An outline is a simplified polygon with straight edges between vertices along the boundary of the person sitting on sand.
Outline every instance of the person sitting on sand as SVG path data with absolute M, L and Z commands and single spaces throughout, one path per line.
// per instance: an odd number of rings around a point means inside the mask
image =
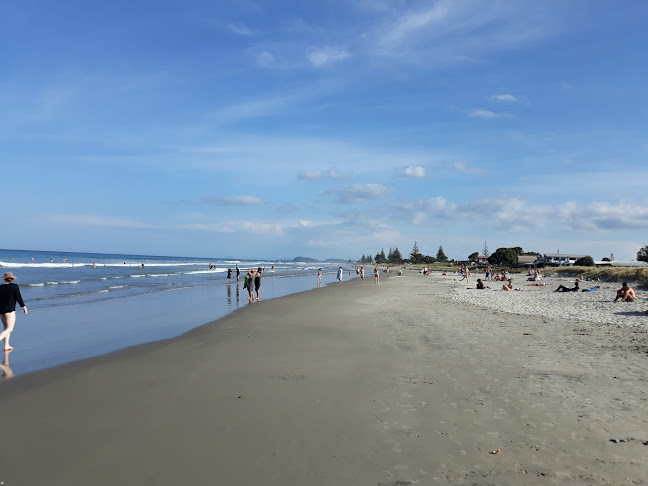
M 568 288 L 562 285 L 561 285 L 554 291 L 557 292 L 578 292 L 579 290 L 579 282 L 577 279 L 575 282 L 575 287 L 571 288 Z
M 615 297 L 614 302 L 620 299 L 621 301 L 630 302 L 634 301 L 637 297 L 633 288 L 629 286 L 627 282 L 623 282 L 621 288 L 617 292 L 616 299 Z
M 483 283 L 481 279 L 477 279 L 476 289 L 483 289 L 485 288 Z
M 511 278 L 502 286 L 502 290 L 505 291 L 512 291 L 513 289 L 513 279 Z

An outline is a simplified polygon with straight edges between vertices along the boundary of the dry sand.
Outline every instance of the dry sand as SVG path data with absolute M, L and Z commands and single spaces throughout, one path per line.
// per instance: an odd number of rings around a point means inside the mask
M 256 304 L 178 338 L 142 346 L 58 368 L 12 378 L 0 384 L 0 479 L 6 486 L 141 485 L 366 485 L 449 484 L 458 485 L 609 484 L 648 484 L 648 392 L 645 324 L 631 327 L 543 317 L 542 307 L 531 315 L 522 316 L 451 300 L 455 286 L 417 275 L 381 279 L 381 284 L 355 281 Z

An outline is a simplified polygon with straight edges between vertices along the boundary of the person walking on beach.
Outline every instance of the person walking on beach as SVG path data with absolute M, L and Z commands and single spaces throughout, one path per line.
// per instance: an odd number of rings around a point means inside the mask
M 262 269 L 263 268 L 259 267 L 255 275 L 254 282 L 254 287 L 256 294 L 256 301 L 259 301 L 259 291 L 261 284 L 261 279 Z
M 25 315 L 29 312 L 22 298 L 18 285 L 13 283 L 16 277 L 10 272 L 5 272 L 3 279 L 6 283 L 0 286 L 0 318 L 5 329 L 0 334 L 0 341 L 4 340 L 4 351 L 10 351 L 14 349 L 9 344 L 10 335 L 14 328 L 16 317 L 15 310 L 16 302 L 22 307 Z
M 322 274 L 322 270 L 320 267 L 318 270 L 317 286 L 318 288 L 321 287 Z
M 342 275 L 343 271 L 341 266 L 340 266 L 337 272 L 337 279 L 340 284 L 342 280 Z
M 364 281 L 365 271 L 363 266 L 361 266 L 360 269 L 360 274 L 361 284 Z
M 238 284 L 239 282 L 240 270 L 237 264 L 235 268 L 236 272 L 236 280 Z
M 226 284 L 230 284 L 231 281 L 232 271 L 229 267 L 227 271 Z
M 379 284 L 379 269 L 377 265 L 374 269 L 375 284 Z

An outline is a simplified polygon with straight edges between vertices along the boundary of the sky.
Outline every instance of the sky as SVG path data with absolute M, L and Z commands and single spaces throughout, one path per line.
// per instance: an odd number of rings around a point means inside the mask
M 631 260 L 648 241 L 648 61 L 648 3 L 642 0 L 499 1 L 495 0 L 331 0 L 327 1 L 179 0 L 89 2 L 85 0 L 5 0 L 0 3 L 0 161 L 5 189 L 2 248 L 247 258 L 358 258 L 395 247 L 407 256 L 416 241 L 421 252 L 435 256 L 440 245 L 448 257 L 461 260 L 473 252 L 515 246 L 541 253 L 568 253 Z

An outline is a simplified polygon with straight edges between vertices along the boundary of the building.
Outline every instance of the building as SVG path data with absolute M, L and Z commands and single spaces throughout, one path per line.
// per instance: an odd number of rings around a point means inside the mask
M 543 257 L 535 261 L 535 266 L 573 266 L 578 259 L 588 255 L 566 254 L 544 254 Z
M 595 261 L 595 266 L 625 267 L 648 267 L 648 263 L 643 261 Z

